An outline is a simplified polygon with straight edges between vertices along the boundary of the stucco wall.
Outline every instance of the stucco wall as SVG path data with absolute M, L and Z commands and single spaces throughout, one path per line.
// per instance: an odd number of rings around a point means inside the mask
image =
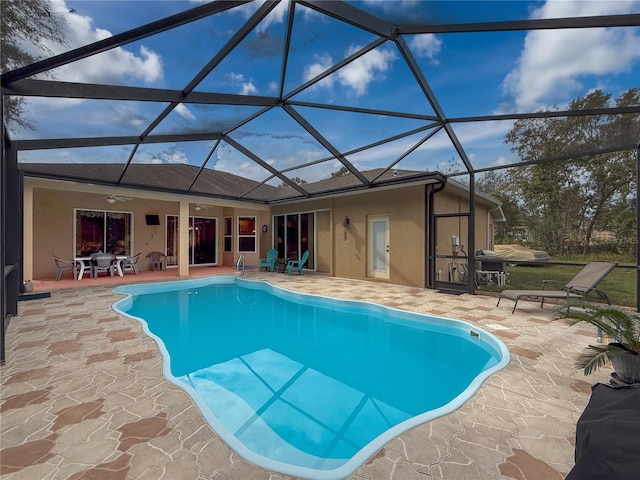
M 425 219 L 424 186 L 413 186 L 404 188 L 385 190 L 346 197 L 334 198 L 335 264 L 335 276 L 367 280 L 368 224 L 369 217 L 384 215 L 389 216 L 389 282 L 397 284 L 419 286 L 424 286 L 424 223 Z M 349 216 L 349 224 L 345 238 L 342 222 L 345 216 Z
M 145 257 L 146 253 L 156 250 L 163 251 L 165 245 L 164 234 L 166 213 L 178 214 L 177 203 L 139 199 L 107 205 L 102 195 L 87 193 L 34 188 L 33 196 L 33 278 L 55 278 L 56 270 L 53 254 L 67 259 L 75 257 L 74 221 L 74 208 L 126 212 L 133 213 L 133 253 L 143 252 L 139 267 L 142 271 L 148 267 Z M 161 225 L 156 227 L 146 225 L 145 214 L 159 214 Z
M 273 228 L 272 215 L 314 212 L 316 222 L 315 271 L 345 278 L 368 279 L 368 224 L 370 217 L 383 215 L 389 217 L 389 277 L 388 282 L 419 287 L 425 286 L 425 186 L 417 185 L 334 197 L 275 206 L 268 210 L 261 208 L 217 206 L 196 211 L 191 204 L 189 215 L 218 218 L 218 265 L 233 265 L 239 256 L 237 240 L 237 216 L 256 216 L 256 253 L 245 253 L 245 264 L 257 266 L 259 258 L 263 258 L 272 244 Z M 136 198 L 132 201 L 107 204 L 103 194 L 37 188 L 33 188 L 33 278 L 53 278 L 56 272 L 53 255 L 69 258 L 74 257 L 74 208 L 122 211 L 134 213 L 133 253 L 143 252 L 140 269 L 148 269 L 145 254 L 152 250 L 165 251 L 166 214 L 179 214 L 179 201 Z M 451 235 L 459 235 L 467 251 L 467 231 L 466 218 L 441 219 L 438 225 L 438 254 L 451 254 Z M 468 200 L 456 194 L 445 191 L 435 194 L 435 212 L 440 213 L 468 212 Z M 487 248 L 487 227 L 489 207 L 476 203 L 476 249 Z M 224 216 L 233 216 L 233 252 L 223 253 Z M 145 214 L 158 214 L 162 225 L 154 227 L 146 225 Z M 447 260 L 438 260 L 438 269 L 446 269 Z M 349 217 L 349 225 L 346 230 L 342 226 L 344 217 Z M 262 225 L 267 225 L 267 232 L 262 232 Z
M 424 286 L 424 280 L 424 186 L 413 186 L 398 189 L 369 192 L 274 207 L 271 211 L 273 215 L 315 211 L 317 220 L 316 271 L 330 273 L 337 277 L 360 279 L 371 279 L 367 277 L 368 221 L 370 216 L 389 215 L 390 278 L 388 282 L 406 285 Z M 342 223 L 345 216 L 349 216 L 350 222 L 345 237 Z
M 32 269 L 33 279 L 55 278 L 56 270 L 53 255 L 68 259 L 75 257 L 74 221 L 74 208 L 81 209 L 125 212 L 132 213 L 134 218 L 132 237 L 133 253 L 142 253 L 138 268 L 143 271 L 148 269 L 148 262 L 145 256 L 149 251 L 165 251 L 166 215 L 179 215 L 179 201 L 168 201 L 138 198 L 113 204 L 106 203 L 104 195 L 100 194 L 44 188 L 33 188 L 33 254 L 31 259 L 25 259 L 25 269 Z M 265 237 L 260 228 L 263 224 L 271 225 L 268 211 L 249 208 L 236 208 L 216 206 L 196 211 L 191 204 L 190 215 L 218 219 L 218 230 L 217 257 L 219 265 L 231 265 L 238 256 L 236 239 L 237 217 L 241 215 L 256 216 L 257 231 L 256 236 L 257 251 L 253 253 L 245 253 L 245 265 L 257 265 L 261 246 Z M 223 253 L 223 219 L 225 215 L 233 216 L 233 227 L 234 231 L 233 252 L 229 254 Z M 146 226 L 145 214 L 159 214 L 160 226 Z M 25 231 L 25 235 L 31 234 Z

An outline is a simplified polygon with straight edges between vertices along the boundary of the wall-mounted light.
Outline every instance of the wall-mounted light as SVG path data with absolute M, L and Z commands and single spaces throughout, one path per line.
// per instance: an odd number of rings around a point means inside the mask
M 349 226 L 350 220 L 348 216 L 345 216 L 342 224 L 345 229 Z

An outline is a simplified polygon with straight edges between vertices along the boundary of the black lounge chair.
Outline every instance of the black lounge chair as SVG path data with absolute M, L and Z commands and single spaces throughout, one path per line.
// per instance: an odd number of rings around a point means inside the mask
M 502 298 L 506 298 L 515 301 L 512 313 L 514 313 L 518 302 L 521 297 L 528 297 L 541 298 L 541 309 L 546 298 L 562 299 L 562 300 L 595 298 L 597 300 L 603 300 L 610 304 L 609 297 L 602 291 L 595 287 L 616 267 L 617 263 L 593 261 L 589 263 L 581 270 L 568 282 L 558 290 L 547 290 L 546 286 L 552 283 L 563 283 L 555 280 L 543 280 L 543 290 L 505 290 L 501 292 L 497 305 L 498 307 Z

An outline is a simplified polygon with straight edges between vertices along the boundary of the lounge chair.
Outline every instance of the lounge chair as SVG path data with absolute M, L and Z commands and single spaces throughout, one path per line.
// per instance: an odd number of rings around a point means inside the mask
M 552 283 L 557 283 L 561 284 L 563 282 L 551 280 L 543 280 L 543 290 L 505 290 L 501 292 L 498 300 L 497 307 L 503 297 L 515 301 L 512 313 L 514 313 L 518 302 L 521 297 L 530 297 L 541 298 L 541 309 L 546 298 L 552 298 L 564 300 L 577 299 L 586 299 L 590 297 L 610 303 L 609 299 L 603 291 L 595 287 L 616 267 L 617 263 L 592 261 L 584 267 L 568 282 L 558 290 L 547 290 L 546 286 Z
M 267 253 L 266 259 L 259 259 L 258 272 L 262 268 L 269 268 L 270 271 L 273 272 L 275 268 L 275 263 L 278 257 L 278 250 L 274 249 L 270 249 Z
M 286 272 L 289 276 L 294 268 L 299 274 L 303 274 L 303 266 L 307 261 L 309 254 L 308 250 L 303 253 L 301 260 L 289 260 L 286 267 Z
M 67 270 L 71 270 L 73 274 L 74 279 L 77 278 L 78 274 L 77 272 L 78 270 L 76 262 L 72 260 L 63 259 L 54 255 L 54 259 L 56 264 L 57 271 L 56 276 L 56 281 L 59 281 L 62 277 L 63 273 Z

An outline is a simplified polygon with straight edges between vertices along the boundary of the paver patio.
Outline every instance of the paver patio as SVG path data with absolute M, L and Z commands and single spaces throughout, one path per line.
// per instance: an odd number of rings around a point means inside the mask
M 112 293 L 113 286 L 86 281 L 61 283 L 72 288 L 52 289 L 50 298 L 19 302 L 19 315 L 11 320 L 7 333 L 7 364 L 1 367 L 0 425 L 0 473 L 5 480 L 60 479 L 282 479 L 291 477 L 261 469 L 243 460 L 227 447 L 210 428 L 188 394 L 162 377 L 162 358 L 155 342 L 144 333 L 139 322 L 114 313 L 110 306 L 122 295 Z M 341 298 L 370 301 L 406 310 L 465 320 L 497 335 L 507 346 L 512 356 L 509 366 L 490 377 L 467 403 L 453 413 L 409 430 L 387 444 L 353 474 L 350 479 L 506 479 L 531 480 L 562 479 L 573 465 L 575 425 L 588 401 L 592 383 L 609 381 L 609 368 L 587 378 L 572 366 L 578 353 L 596 337 L 593 329 L 552 321 L 552 307 L 524 301 L 514 315 L 508 302 L 496 309 L 496 298 L 478 295 L 448 295 L 429 290 L 316 275 L 290 276 L 252 271 L 246 274 L 247 279 L 263 280 L 286 289 Z

